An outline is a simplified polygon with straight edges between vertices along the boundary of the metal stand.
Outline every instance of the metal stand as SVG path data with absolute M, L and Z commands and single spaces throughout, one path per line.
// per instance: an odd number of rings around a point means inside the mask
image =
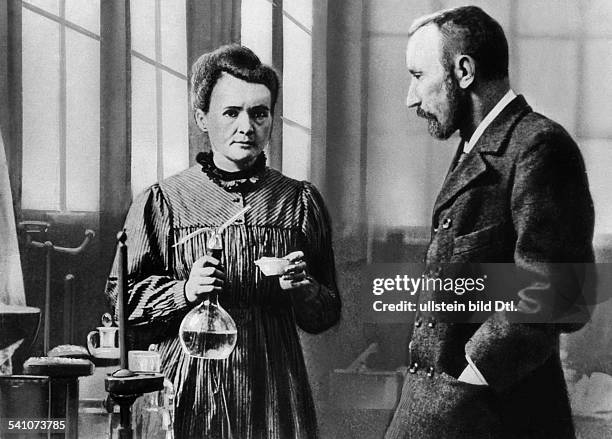
M 137 397 L 145 393 L 163 390 L 164 375 L 159 373 L 143 374 L 136 374 L 128 369 L 127 358 L 127 347 L 126 340 L 127 318 L 125 312 L 127 300 L 127 247 L 125 243 L 127 238 L 124 230 L 117 235 L 119 272 L 118 277 L 118 291 L 116 304 L 118 312 L 120 362 L 120 369 L 105 378 L 105 388 L 112 400 L 120 406 L 120 418 L 119 439 L 131 439 L 133 434 L 131 423 L 131 407 Z
M 54 252 L 72 255 L 77 255 L 83 252 L 95 234 L 92 230 L 87 229 L 85 232 L 85 237 L 82 243 L 78 247 L 72 248 L 61 247 L 55 245 L 49 241 L 41 242 L 32 240 L 32 234 L 42 234 L 47 232 L 51 224 L 39 221 L 26 221 L 19 223 L 19 228 L 24 230 L 26 235 L 26 245 L 35 248 L 44 249 L 46 254 L 45 306 L 44 311 L 43 348 L 43 355 L 46 356 L 49 350 L 50 326 L 51 288 L 51 257 Z

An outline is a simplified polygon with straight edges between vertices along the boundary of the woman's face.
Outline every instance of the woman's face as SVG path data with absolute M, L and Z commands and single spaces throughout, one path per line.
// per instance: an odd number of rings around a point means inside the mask
M 208 131 L 210 141 L 216 166 L 224 170 L 232 172 L 249 168 L 263 150 L 269 141 L 272 127 L 271 100 L 270 90 L 263 84 L 251 83 L 235 77 L 224 72 L 212 90 L 209 109 L 207 114 L 200 110 L 196 110 L 196 119 L 201 129 Z

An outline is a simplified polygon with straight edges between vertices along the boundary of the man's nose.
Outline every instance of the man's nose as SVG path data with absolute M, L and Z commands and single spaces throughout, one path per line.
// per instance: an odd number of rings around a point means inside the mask
M 242 133 L 251 133 L 253 130 L 253 122 L 251 118 L 247 112 L 241 112 L 238 117 L 237 124 L 238 122 L 238 130 Z
M 408 108 L 412 108 L 419 105 L 420 104 L 420 100 L 417 95 L 416 90 L 416 86 L 414 80 L 411 80 L 409 87 L 408 93 L 406 99 L 406 104 Z

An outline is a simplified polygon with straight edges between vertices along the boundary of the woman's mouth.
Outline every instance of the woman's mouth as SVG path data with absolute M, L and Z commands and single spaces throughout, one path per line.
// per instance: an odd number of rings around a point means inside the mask
M 232 144 L 235 144 L 243 148 L 250 148 L 255 146 L 255 142 L 249 141 L 243 140 L 245 141 L 233 141 Z

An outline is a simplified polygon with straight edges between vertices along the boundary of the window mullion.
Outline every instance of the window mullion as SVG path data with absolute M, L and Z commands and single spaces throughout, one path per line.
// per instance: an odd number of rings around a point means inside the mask
M 272 62 L 273 66 L 281 78 L 283 77 L 283 11 L 282 0 L 277 0 L 273 2 L 272 19 Z M 283 87 L 280 87 L 279 93 L 274 112 L 274 128 L 271 139 L 269 151 L 270 159 L 270 166 L 280 170 L 282 169 L 282 139 L 283 125 L 281 117 L 283 114 Z
M 162 180 L 164 176 L 163 149 L 163 103 L 162 96 L 163 90 L 162 85 L 162 70 L 157 66 L 155 66 L 156 98 L 156 132 L 157 154 L 157 175 L 158 181 Z M 162 60 L 161 16 L 161 0 L 155 0 L 155 62 L 161 64 Z
M 63 23 L 65 22 L 66 4 L 66 0 L 60 0 L 59 5 L 60 18 L 61 20 L 59 31 L 59 36 L 60 40 L 59 45 L 59 79 L 60 83 L 59 88 L 59 178 L 59 210 L 63 212 L 67 210 L 67 159 L 66 155 L 67 143 L 67 73 L 66 66 L 67 62 L 66 51 L 66 27 Z

